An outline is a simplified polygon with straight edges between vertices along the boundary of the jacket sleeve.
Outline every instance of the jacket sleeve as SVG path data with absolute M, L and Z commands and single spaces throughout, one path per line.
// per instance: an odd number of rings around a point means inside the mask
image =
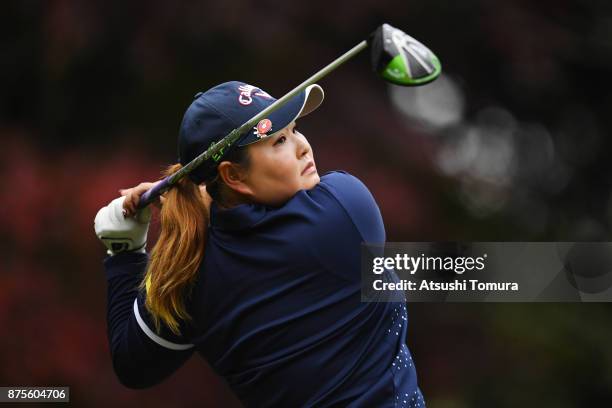
M 337 171 L 325 175 L 318 186 L 310 192 L 310 196 L 320 209 L 313 229 L 314 235 L 308 240 L 311 249 L 310 253 L 329 271 L 352 282 L 359 282 L 361 278 L 360 274 L 361 266 L 361 249 L 363 243 L 376 244 L 384 244 L 386 239 L 384 225 L 380 211 L 373 196 L 364 184 L 355 177 L 344 172 Z
M 107 323 L 109 347 L 111 352 L 113 368 L 120 382 L 127 387 L 137 389 L 150 387 L 159 383 L 170 375 L 186 362 L 193 353 L 194 346 L 184 339 L 163 328 L 159 334 L 155 333 L 151 319 L 144 306 L 144 294 L 138 290 L 147 262 L 147 255 L 136 253 L 123 253 L 107 258 L 104 263 L 108 285 L 107 304 Z

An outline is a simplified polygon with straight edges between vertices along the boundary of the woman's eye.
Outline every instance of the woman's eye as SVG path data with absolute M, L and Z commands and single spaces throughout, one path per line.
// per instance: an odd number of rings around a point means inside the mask
M 286 137 L 284 136 L 279 137 L 275 142 L 274 145 L 281 144 L 285 142 L 286 141 Z

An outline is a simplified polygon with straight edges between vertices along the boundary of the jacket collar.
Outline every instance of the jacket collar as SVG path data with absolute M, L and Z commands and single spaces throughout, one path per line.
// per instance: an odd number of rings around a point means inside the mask
M 235 230 L 250 229 L 263 219 L 267 212 L 267 207 L 259 204 L 243 204 L 227 209 L 221 209 L 214 202 L 211 204 L 210 223 L 213 228 L 217 228 L 223 230 Z

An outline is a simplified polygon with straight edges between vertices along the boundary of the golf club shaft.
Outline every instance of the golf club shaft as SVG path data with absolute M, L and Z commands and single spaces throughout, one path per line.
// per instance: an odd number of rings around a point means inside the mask
M 293 97 L 304 90 L 308 86 L 313 84 L 362 51 L 368 46 L 368 42 L 364 40 L 316 73 L 252 118 L 241 126 L 233 130 L 226 136 L 218 142 L 214 144 L 175 173 L 163 179 L 141 196 L 138 204 L 138 208 L 144 208 L 169 189 L 174 185 L 182 178 L 187 175 L 203 162 L 232 144 L 241 137 L 240 136 L 253 127 L 260 121 L 282 106 Z

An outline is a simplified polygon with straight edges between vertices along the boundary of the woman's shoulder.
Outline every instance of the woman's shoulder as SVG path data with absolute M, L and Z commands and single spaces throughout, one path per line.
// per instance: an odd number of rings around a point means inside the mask
M 373 210 L 378 211 L 378 207 L 372 194 L 363 182 L 356 177 L 344 171 L 332 171 L 322 176 L 320 182 L 313 192 L 315 195 L 317 189 L 321 190 L 329 195 L 343 207 L 351 213 L 360 213 L 364 211 L 369 212 Z
M 373 196 L 364 183 L 354 176 L 344 171 L 333 171 L 322 176 L 319 184 L 313 189 L 308 192 L 309 199 L 314 201 L 323 210 L 320 219 L 321 223 L 331 228 L 340 222 L 347 222 L 353 225 L 361 234 L 365 241 L 384 239 L 384 229 L 380 210 Z
M 314 190 L 320 189 L 332 195 L 343 204 L 346 201 L 351 201 L 363 199 L 370 200 L 375 200 L 369 190 L 363 182 L 353 175 L 341 170 L 329 172 L 322 176 L 320 182 Z
M 320 184 L 324 186 L 328 186 L 329 185 L 333 186 L 338 185 L 342 186 L 347 184 L 350 185 L 354 184 L 365 187 L 365 186 L 358 178 L 351 174 L 343 170 L 336 170 L 325 173 L 321 178 Z
M 344 171 L 335 171 L 323 175 L 319 184 L 314 188 L 303 194 L 302 198 L 305 205 L 315 209 L 311 211 L 315 216 L 309 218 L 308 227 L 301 236 L 303 252 L 312 258 L 322 263 L 326 269 L 354 282 L 359 278 L 360 264 L 360 250 L 362 242 L 377 243 L 382 243 L 386 240 L 384 225 L 380 211 L 374 198 L 364 183 L 354 176 Z

